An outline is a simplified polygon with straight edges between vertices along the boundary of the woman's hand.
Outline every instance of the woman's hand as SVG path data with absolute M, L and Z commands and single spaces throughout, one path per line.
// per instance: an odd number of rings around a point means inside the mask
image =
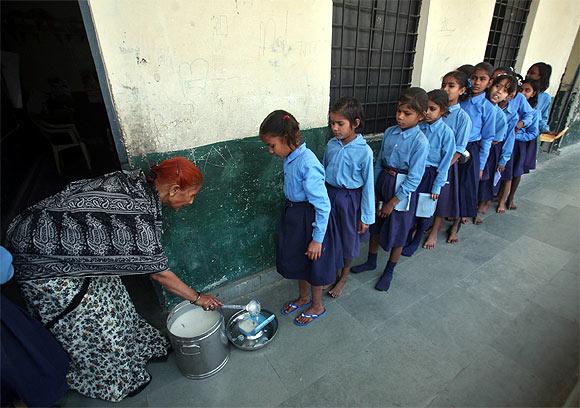
M 200 295 L 198 300 L 193 304 L 195 304 L 202 307 L 205 311 L 219 309 L 224 304 L 218 298 L 213 295 L 209 294 L 202 294 Z
M 360 235 L 364 234 L 368 230 L 369 226 L 370 225 L 366 224 L 359 220 L 358 223 L 357 233 Z
M 503 173 L 505 170 L 505 165 L 498 165 L 497 167 L 497 171 L 500 171 L 498 172 Z
M 524 126 L 524 124 L 522 120 L 519 120 L 517 123 L 516 128 L 518 129 L 522 129 Z
M 309 243 L 307 251 L 305 254 L 310 260 L 314 261 L 320 258 L 322 249 L 322 244 L 313 240 Z
M 439 194 L 432 193 L 431 196 L 432 200 L 435 201 L 438 199 L 439 195 Z
M 483 170 L 480 170 L 479 175 L 479 180 L 482 180 L 483 176 Z

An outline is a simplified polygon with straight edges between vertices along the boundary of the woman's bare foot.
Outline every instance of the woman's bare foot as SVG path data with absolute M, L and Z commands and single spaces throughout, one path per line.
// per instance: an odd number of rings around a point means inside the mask
M 346 284 L 346 282 L 341 279 L 335 285 L 332 289 L 328 291 L 328 295 L 334 298 L 336 298 L 340 297 Z
M 437 239 L 436 234 L 429 234 L 428 238 L 427 239 L 423 245 L 423 248 L 426 249 L 430 250 L 435 248 L 437 241 Z
M 462 217 L 460 222 L 462 223 L 460 224 L 468 224 L 469 222 L 469 218 L 467 217 Z
M 511 203 L 507 203 L 507 209 L 512 210 L 517 210 L 517 206 L 512 202 Z
M 474 216 L 473 223 L 475 225 L 481 225 L 483 223 L 483 219 L 479 216 L 475 217 Z
M 506 207 L 505 203 L 501 202 L 500 202 L 497 208 L 496 212 L 499 214 L 504 214 L 506 211 Z

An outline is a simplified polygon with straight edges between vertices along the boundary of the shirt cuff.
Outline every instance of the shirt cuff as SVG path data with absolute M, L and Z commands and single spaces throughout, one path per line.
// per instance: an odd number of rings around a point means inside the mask
M 314 231 L 313 234 L 312 239 L 317 242 L 320 243 L 322 243 L 324 239 L 324 235 L 326 235 L 320 231 Z
M 441 186 L 437 186 L 433 185 L 432 190 L 432 194 L 436 194 L 439 195 L 441 190 Z
M 403 201 L 407 196 L 407 194 L 406 194 L 403 191 L 399 192 L 399 193 L 395 195 L 400 201 Z
M 361 221 L 362 223 L 370 225 L 374 223 L 375 221 L 375 215 L 373 214 L 362 214 L 361 217 Z

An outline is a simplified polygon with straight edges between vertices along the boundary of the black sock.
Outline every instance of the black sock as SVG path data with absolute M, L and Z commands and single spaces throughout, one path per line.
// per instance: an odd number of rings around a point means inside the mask
M 354 266 L 351 269 L 351 273 L 358 273 L 362 272 L 376 269 L 377 263 L 377 258 L 378 254 L 369 252 L 368 257 L 366 262 L 360 265 Z

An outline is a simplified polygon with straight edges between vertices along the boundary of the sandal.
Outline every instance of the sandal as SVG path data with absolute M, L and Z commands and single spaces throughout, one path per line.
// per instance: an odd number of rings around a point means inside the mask
M 289 315 L 297 311 L 306 307 L 309 307 L 311 304 L 311 302 L 308 302 L 302 305 L 298 305 L 292 302 L 287 302 L 289 303 L 284 304 L 279 312 L 283 315 Z M 287 308 L 291 308 L 288 311 Z
M 305 313 L 301 313 L 299 317 L 313 319 L 307 322 L 303 323 L 302 323 L 296 320 L 298 317 L 293 320 L 294 324 L 298 326 L 303 327 L 308 325 L 315 321 L 317 319 L 324 316 L 327 313 L 326 308 L 322 313 L 318 314 L 313 314 L 315 313 L 309 314 Z

